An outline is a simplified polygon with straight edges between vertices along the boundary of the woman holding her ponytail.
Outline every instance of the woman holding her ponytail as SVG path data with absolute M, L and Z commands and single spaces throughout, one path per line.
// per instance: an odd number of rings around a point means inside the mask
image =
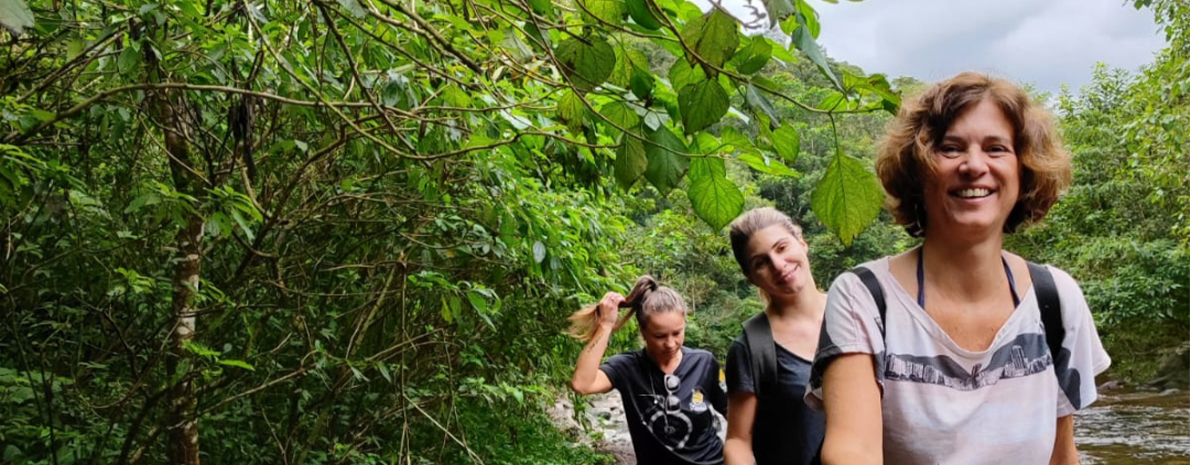
M 719 365 L 710 352 L 684 347 L 687 306 L 681 296 L 671 288 L 660 286 L 651 276 L 641 276 L 627 297 L 615 292 L 607 292 L 599 303 L 579 311 L 570 317 L 573 323 L 570 334 L 587 343 L 577 362 L 571 385 L 575 392 L 586 395 L 607 392 L 614 388 L 621 394 L 637 460 L 640 464 L 711 465 L 723 464 L 723 445 L 714 428 L 711 408 L 724 413 L 727 399 L 719 383 Z M 623 325 L 631 315 L 635 315 L 645 345 L 644 349 L 615 355 L 600 366 L 612 333 Z M 617 320 L 619 308 L 629 308 L 627 314 Z

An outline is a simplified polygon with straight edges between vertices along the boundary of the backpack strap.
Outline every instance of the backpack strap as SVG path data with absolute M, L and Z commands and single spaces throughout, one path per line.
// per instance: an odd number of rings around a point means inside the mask
M 743 334 L 746 347 L 750 353 L 756 393 L 757 397 L 775 392 L 777 383 L 777 367 L 776 348 L 768 318 L 763 311 L 747 319 L 743 324 Z
M 875 301 L 880 318 L 879 327 L 882 337 L 885 337 L 886 303 L 884 293 L 882 287 L 874 273 L 866 267 L 860 266 L 852 269 L 851 272 L 859 277 Z
M 1032 262 L 1028 262 L 1028 267 L 1039 306 L 1042 323 L 1044 327 L 1046 342 L 1051 355 L 1056 363 L 1060 354 L 1065 334 L 1065 330 L 1062 320 L 1060 299 L 1059 294 L 1051 273 L 1045 266 Z

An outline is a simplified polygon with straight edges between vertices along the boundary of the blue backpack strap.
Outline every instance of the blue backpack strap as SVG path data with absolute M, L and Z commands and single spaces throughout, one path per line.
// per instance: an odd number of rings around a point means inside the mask
M 879 326 L 882 338 L 885 336 L 886 304 L 884 293 L 882 287 L 874 273 L 866 267 L 859 266 L 852 269 L 851 272 L 859 277 L 875 301 L 880 319 Z
M 1046 342 L 1054 362 L 1058 362 L 1065 334 L 1065 330 L 1062 320 L 1060 299 L 1056 285 L 1050 272 L 1045 266 L 1032 262 L 1028 262 L 1028 267 L 1039 306 L 1042 323 L 1044 327 Z
M 777 367 L 776 348 L 768 318 L 763 311 L 746 320 L 743 324 L 743 332 L 745 345 L 750 355 L 757 398 L 764 394 L 768 394 L 776 391 L 777 379 Z

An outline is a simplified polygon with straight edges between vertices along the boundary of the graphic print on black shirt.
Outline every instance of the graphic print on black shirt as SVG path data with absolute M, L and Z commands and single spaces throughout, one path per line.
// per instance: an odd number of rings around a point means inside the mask
M 643 350 L 616 355 L 599 368 L 607 374 L 613 385 L 621 393 L 638 464 L 686 464 L 713 465 L 723 463 L 722 444 L 714 429 L 712 408 L 721 412 L 726 410 L 726 397 L 719 383 L 719 364 L 708 351 L 684 348 L 682 361 L 672 375 L 664 374 Z

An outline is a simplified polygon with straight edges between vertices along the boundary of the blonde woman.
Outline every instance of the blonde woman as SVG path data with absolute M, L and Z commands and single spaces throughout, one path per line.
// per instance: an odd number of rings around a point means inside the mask
M 809 464 L 819 449 L 824 434 L 824 415 L 807 407 L 803 400 L 810 375 L 811 362 L 818 340 L 826 297 L 816 286 L 810 267 L 807 244 L 800 228 L 790 217 L 770 206 L 748 211 L 735 220 L 730 227 L 730 238 L 734 257 L 748 281 L 759 289 L 766 303 L 765 310 L 745 323 L 745 332 L 731 344 L 727 361 L 727 386 L 729 395 L 728 422 L 725 456 L 727 465 Z
M 711 407 L 720 412 L 725 411 L 726 397 L 719 384 L 719 365 L 710 352 L 684 347 L 687 307 L 681 296 L 670 287 L 660 286 L 651 276 L 642 276 L 627 297 L 609 291 L 597 304 L 572 314 L 571 334 L 587 343 L 579 357 L 571 383 L 573 390 L 582 395 L 605 393 L 615 388 L 621 395 L 637 460 L 640 464 L 711 465 L 723 463 L 723 445 L 714 428 Z M 613 332 L 622 326 L 633 314 L 636 318 L 645 348 L 616 355 L 600 365 Z M 619 308 L 629 308 L 623 318 L 618 318 Z

